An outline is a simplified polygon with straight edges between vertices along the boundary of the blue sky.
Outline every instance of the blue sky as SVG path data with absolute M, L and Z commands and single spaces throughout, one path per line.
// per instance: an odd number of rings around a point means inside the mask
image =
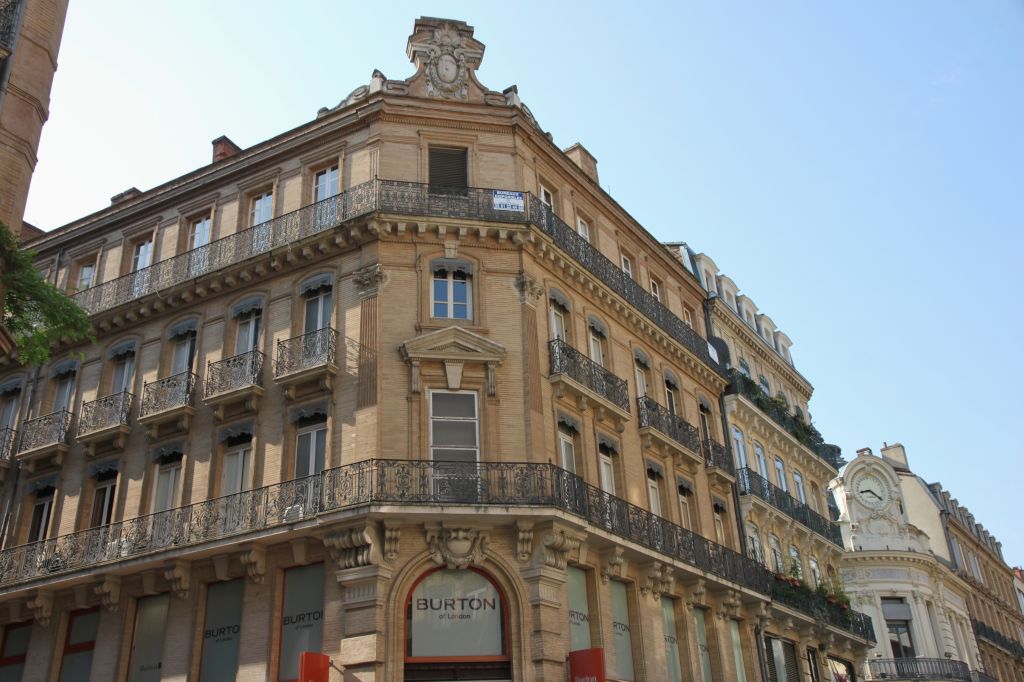
M 320 106 L 334 106 L 378 68 L 392 79 L 411 75 L 404 45 L 417 15 L 466 19 L 488 47 L 478 77 L 494 91 L 518 83 L 520 96 L 562 148 L 581 141 L 597 158 L 603 186 L 659 239 L 684 240 L 709 255 L 794 341 L 795 364 L 817 387 L 810 408 L 823 435 L 851 456 L 858 447 L 903 442 L 914 470 L 928 481 L 941 480 L 1003 543 L 1007 562 L 1024 564 L 1024 536 L 1018 520 L 1022 451 L 1016 402 L 1024 377 L 1021 364 L 1024 204 L 1024 4 L 1015 0 L 830 3 L 813 2 L 535 3 L 492 3 L 176 2 L 71 2 L 26 220 L 48 230 L 107 205 L 111 196 L 131 186 L 146 189 L 210 162 L 210 140 L 224 133 L 244 148 L 309 120 Z

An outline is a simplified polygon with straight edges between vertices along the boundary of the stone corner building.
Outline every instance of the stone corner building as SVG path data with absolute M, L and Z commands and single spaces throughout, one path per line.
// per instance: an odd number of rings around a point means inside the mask
M 125 191 L 108 208 L 36 239 L 41 265 L 91 312 L 98 333 L 95 345 L 60 349 L 47 367 L 0 372 L 6 514 L 0 565 L 1 677 L 25 680 L 294 680 L 300 651 L 323 651 L 361 680 L 562 680 L 570 650 L 602 647 L 609 680 L 826 680 L 806 650 L 861 670 L 873 635 L 869 619 L 808 594 L 773 603 L 773 574 L 746 554 L 736 514 L 736 473 L 720 407 L 729 376 L 708 340 L 704 311 L 707 293 L 683 257 L 660 244 L 599 188 L 596 161 L 580 144 L 561 151 L 540 128 L 514 87 L 492 92 L 475 79 L 485 48 L 462 21 L 418 19 L 407 49 L 417 71 L 408 80 L 390 80 L 380 73 L 313 121 L 243 151 L 225 136 L 214 141 L 214 163 L 146 192 Z M 765 632 L 789 644 L 778 658 L 764 651 Z

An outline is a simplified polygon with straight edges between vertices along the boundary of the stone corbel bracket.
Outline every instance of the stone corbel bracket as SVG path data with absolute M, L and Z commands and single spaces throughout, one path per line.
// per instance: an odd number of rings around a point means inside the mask
M 105 576 L 93 585 L 93 592 L 98 596 L 103 607 L 110 612 L 116 612 L 118 608 L 121 588 L 121 580 L 120 576 Z
M 38 591 L 29 595 L 27 601 L 26 606 L 32 613 L 33 618 L 38 625 L 42 627 L 48 627 L 52 616 L 54 596 L 52 592 L 48 591 Z
M 620 547 L 614 547 L 602 553 L 601 570 L 600 575 L 602 584 L 608 584 L 612 578 L 617 578 L 621 579 L 625 578 L 628 567 L 628 561 L 624 556 L 624 550 Z
M 360 567 L 381 564 L 381 533 L 377 523 L 368 521 L 356 525 L 332 531 L 324 535 L 322 539 L 332 559 L 336 563 L 338 570 L 343 570 Z
M 163 570 L 164 577 L 168 582 L 176 597 L 180 599 L 185 599 L 188 595 L 190 587 L 190 580 L 191 568 L 189 563 L 179 560 L 170 563 L 165 566 Z
M 573 552 L 579 552 L 578 560 L 582 563 L 585 559 L 586 550 L 585 535 L 567 529 L 554 526 L 545 532 L 541 539 L 541 548 L 540 559 L 545 566 L 559 570 L 565 570 Z
M 519 562 L 524 563 L 528 562 L 532 555 L 533 550 L 534 530 L 533 532 L 534 523 L 530 521 L 516 521 L 517 530 L 516 557 Z
M 243 550 L 239 557 L 240 561 L 246 570 L 247 577 L 255 584 L 261 584 L 265 578 L 266 568 L 266 550 L 264 546 L 260 545 L 251 545 Z

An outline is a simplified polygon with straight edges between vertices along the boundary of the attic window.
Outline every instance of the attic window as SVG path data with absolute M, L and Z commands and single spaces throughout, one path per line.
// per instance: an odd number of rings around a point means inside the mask
M 429 183 L 432 189 L 464 189 L 468 187 L 467 149 L 463 148 L 459 149 L 443 148 L 429 148 Z

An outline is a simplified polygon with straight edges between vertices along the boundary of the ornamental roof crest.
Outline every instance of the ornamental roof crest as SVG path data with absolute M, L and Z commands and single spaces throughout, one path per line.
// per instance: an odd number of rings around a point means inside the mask
M 409 81 L 412 89 L 421 84 L 424 96 L 441 99 L 467 101 L 480 99 L 486 90 L 476 80 L 473 73 L 479 67 L 485 46 L 473 38 L 473 28 L 462 21 L 424 17 L 417 20 L 407 48 L 407 53 L 418 69 L 417 74 Z

